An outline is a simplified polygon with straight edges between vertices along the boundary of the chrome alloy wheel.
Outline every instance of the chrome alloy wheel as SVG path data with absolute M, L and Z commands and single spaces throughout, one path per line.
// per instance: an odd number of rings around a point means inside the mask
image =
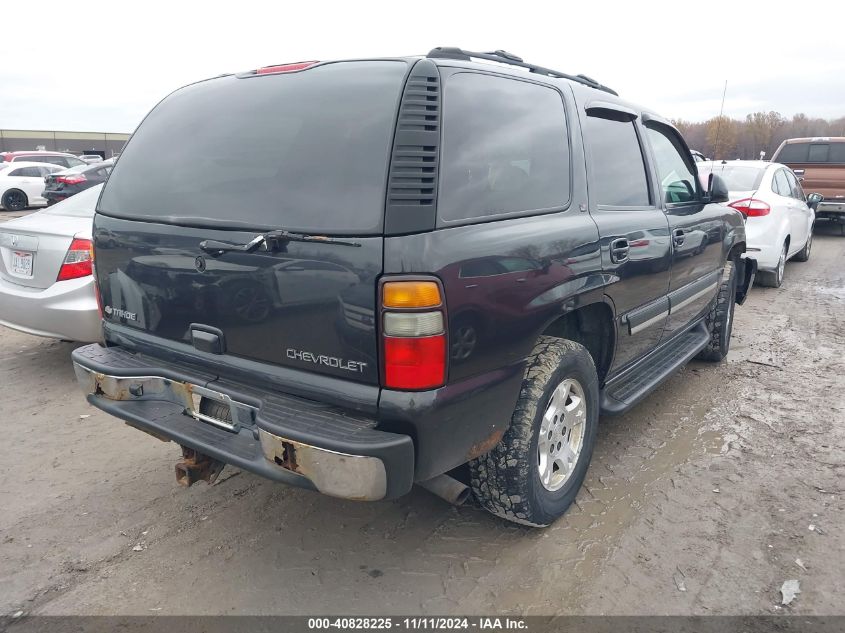
M 585 427 L 587 415 L 587 406 L 584 389 L 577 380 L 569 378 L 562 381 L 553 392 L 541 422 L 538 443 L 538 463 L 540 480 L 545 489 L 553 492 L 561 489 L 571 476 L 579 459 L 584 443 Z
M 787 255 L 787 246 L 785 243 L 776 270 L 777 280 L 778 286 L 782 283 L 784 278 L 785 266 Z

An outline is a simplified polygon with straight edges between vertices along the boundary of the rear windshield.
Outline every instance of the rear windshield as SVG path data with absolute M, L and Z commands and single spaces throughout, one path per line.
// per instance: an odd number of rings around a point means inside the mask
M 104 190 L 98 210 L 108 215 L 178 224 L 324 232 L 344 234 L 381 232 L 383 217 L 386 174 L 397 108 L 407 64 L 398 60 L 331 63 L 299 72 L 241 78 L 226 77 L 193 84 L 170 95 L 148 115 L 126 146 Z
M 100 184 L 89 188 L 60 202 L 49 208 L 41 212 L 46 215 L 54 215 L 78 217 L 94 217 L 97 200 L 104 185 Z
M 699 173 L 707 177 L 711 171 L 721 177 L 724 181 L 729 191 L 749 191 L 758 189 L 761 183 L 765 169 L 765 167 L 733 165 L 728 164 L 703 167 L 699 164 Z
M 772 161 L 786 164 L 801 163 L 824 163 L 845 164 L 845 142 L 804 142 L 802 143 L 790 143 L 783 146 L 782 150 L 773 157 Z

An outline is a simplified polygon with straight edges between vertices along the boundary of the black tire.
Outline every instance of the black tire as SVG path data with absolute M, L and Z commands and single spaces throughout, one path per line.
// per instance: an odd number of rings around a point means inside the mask
M 806 262 L 809 260 L 811 252 L 813 236 L 813 228 L 812 226 L 808 235 L 807 240 L 802 250 L 793 257 L 793 260 L 799 262 Z
M 26 195 L 24 192 L 17 189 L 10 189 L 3 194 L 0 204 L 7 211 L 21 211 L 27 208 L 29 203 Z
M 710 335 L 710 339 L 707 346 L 696 356 L 696 359 L 713 362 L 718 362 L 724 359 L 729 352 L 732 330 L 737 282 L 737 271 L 735 262 L 729 260 L 725 266 L 717 295 L 706 318 L 706 322 Z
M 480 504 L 493 514 L 517 523 L 539 527 L 546 526 L 562 515 L 575 499 L 585 477 L 594 447 L 598 423 L 599 401 L 598 379 L 593 361 L 588 351 L 579 343 L 542 335 L 531 355 L 510 426 L 500 443 L 489 453 L 470 462 L 471 487 Z M 558 490 L 550 491 L 541 483 L 538 448 L 539 430 L 554 390 L 566 379 L 576 380 L 582 390 L 586 406 L 582 445 L 569 476 Z
M 759 281 L 760 285 L 767 287 L 778 288 L 782 285 L 784 277 L 784 269 L 787 257 L 788 249 L 788 243 L 784 242 L 782 251 L 777 268 L 773 271 L 758 271 L 756 279 Z

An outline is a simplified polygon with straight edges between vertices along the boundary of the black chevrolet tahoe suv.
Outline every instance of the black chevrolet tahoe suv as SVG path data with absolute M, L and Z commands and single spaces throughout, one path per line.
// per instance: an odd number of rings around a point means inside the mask
M 215 480 L 225 462 L 276 481 L 355 500 L 398 498 L 418 483 L 449 499 L 462 500 L 470 489 L 482 506 L 503 518 L 529 525 L 548 525 L 573 502 L 591 460 L 599 416 L 624 413 L 691 358 L 719 361 L 728 353 L 734 305 L 743 301 L 756 269 L 745 257 L 744 219 L 724 204 L 728 193 L 717 175 L 703 186 L 685 141 L 666 119 L 621 100 L 613 91 L 583 75 L 573 76 L 529 64 L 506 52 L 482 53 L 439 47 L 423 57 L 284 64 L 198 82 L 170 94 L 149 113 L 126 146 L 100 196 L 94 223 L 94 262 L 106 344 L 81 347 L 73 353 L 74 368 L 90 403 L 153 436 L 182 445 L 176 478 L 183 484 Z

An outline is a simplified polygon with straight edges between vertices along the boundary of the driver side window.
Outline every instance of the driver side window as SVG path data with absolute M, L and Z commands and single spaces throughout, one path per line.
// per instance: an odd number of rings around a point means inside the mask
M 656 127 L 646 126 L 647 134 L 653 151 L 662 191 L 664 202 L 671 204 L 686 203 L 698 201 L 697 179 L 689 162 L 684 159 L 685 151 L 679 140 L 675 134 Z

